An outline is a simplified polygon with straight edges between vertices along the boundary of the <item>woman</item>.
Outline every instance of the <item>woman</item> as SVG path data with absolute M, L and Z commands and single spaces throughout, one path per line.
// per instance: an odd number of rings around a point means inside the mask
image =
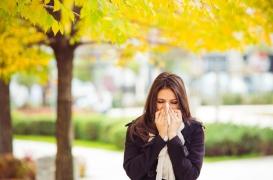
M 178 75 L 165 72 L 159 75 L 154 81 L 148 95 L 145 107 L 144 114 L 127 125 L 128 126 L 125 145 L 124 159 L 123 166 L 128 176 L 133 180 L 193 180 L 198 178 L 202 165 L 205 150 L 204 149 L 204 133 L 202 124 L 191 117 L 187 96 L 183 81 Z

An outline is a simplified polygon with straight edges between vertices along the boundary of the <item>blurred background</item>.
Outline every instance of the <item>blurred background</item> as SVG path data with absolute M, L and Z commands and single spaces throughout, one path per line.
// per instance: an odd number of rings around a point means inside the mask
M 61 150 L 70 149 L 74 165 L 68 172 L 72 174 L 71 179 L 105 180 L 110 179 L 124 180 L 129 179 L 122 167 L 124 143 L 126 131 L 126 124 L 141 115 L 150 86 L 157 75 L 164 71 L 175 73 L 183 79 L 186 87 L 192 114 L 205 125 L 205 141 L 206 155 L 199 179 L 205 180 L 222 179 L 273 179 L 271 169 L 273 165 L 273 55 L 272 42 L 272 7 L 270 0 L 262 3 L 254 1 L 238 3 L 231 1 L 226 3 L 216 1 L 211 4 L 200 1 L 175 1 L 176 5 L 165 7 L 169 2 L 149 1 L 153 5 L 132 1 L 136 8 L 126 9 L 128 5 L 112 1 L 118 13 L 106 5 L 108 1 L 96 2 L 102 10 L 90 2 L 58 1 L 37 1 L 13 4 L 7 1 L 0 3 L 1 31 L 0 42 L 1 46 L 0 55 L 0 124 L 0 178 L 12 178 L 55 179 L 55 172 L 61 172 L 57 179 L 66 179 L 63 171 L 57 169 L 67 164 L 63 161 L 55 162 L 56 152 L 70 153 Z M 46 10 L 46 15 L 38 10 L 40 19 L 35 19 L 35 15 L 31 15 L 31 5 Z M 169 13 L 183 8 L 177 18 Z M 19 8 L 15 13 L 6 12 L 9 7 Z M 207 18 L 212 18 L 215 22 L 204 24 Z M 78 7 L 81 11 L 71 8 L 73 3 Z M 143 17 L 139 16 L 139 9 L 143 9 Z M 86 26 L 97 27 L 92 31 Z M 57 16 L 58 12 L 63 13 L 61 18 Z M 191 7 L 189 13 L 184 7 Z M 230 9 L 234 10 L 228 15 Z M 128 24 L 133 20 L 133 25 Z M 163 22 L 167 18 L 168 23 Z

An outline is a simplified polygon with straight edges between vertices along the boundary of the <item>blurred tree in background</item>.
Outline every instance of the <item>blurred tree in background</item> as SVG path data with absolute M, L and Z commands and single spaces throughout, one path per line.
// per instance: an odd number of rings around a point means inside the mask
M 38 78 L 43 79 L 48 74 L 45 70 L 47 66 L 50 56 L 38 47 L 37 44 L 39 42 L 44 38 L 43 34 L 35 31 L 35 29 L 24 22 L 17 19 L 16 20 L 12 17 L 6 16 L 2 18 L 8 18 L 8 21 L 0 21 L 0 47 L 1 45 L 0 54 L 0 110 L 0 154 L 12 153 L 12 133 L 10 109 L 10 101 L 9 82 L 12 76 L 17 73 L 31 73 L 37 75 Z
M 263 43 L 271 44 L 270 34 L 272 31 L 272 10 L 271 0 L 259 1 L 233 1 L 211 0 L 195 1 L 171 0 L 149 0 L 145 1 L 133 0 L 124 1 L 118 0 L 62 0 L 15 0 L 11 1 L 7 0 L 0 1 L 0 17 L 3 23 L 11 23 L 18 22 L 18 19 L 28 24 L 28 28 L 30 23 L 32 28 L 46 36 L 36 44 L 42 43 L 52 48 L 57 63 L 58 75 L 57 113 L 56 134 L 57 140 L 56 179 L 73 179 L 73 166 L 71 149 L 73 136 L 72 132 L 71 111 L 72 96 L 71 95 L 71 87 L 73 63 L 75 49 L 79 46 L 85 44 L 103 43 L 116 45 L 120 52 L 120 61 L 119 65 L 125 65 L 127 61 L 131 58 L 135 51 L 145 51 L 156 50 L 161 47 L 168 48 L 178 47 L 195 52 L 202 53 L 208 51 L 222 51 L 230 48 L 234 48 L 242 50 L 247 46 L 252 44 Z M 24 48 L 24 53 L 28 54 L 27 57 L 31 57 L 30 48 Z M 8 58 L 4 58 L 0 64 L 9 63 Z M 27 62 L 22 56 L 19 61 L 23 63 Z M 3 108 L 10 105 L 4 103 Z M 20 69 L 20 66 L 14 69 L 16 71 Z M 8 46 L 6 42 L 2 47 Z M 17 58 L 10 58 L 14 60 Z

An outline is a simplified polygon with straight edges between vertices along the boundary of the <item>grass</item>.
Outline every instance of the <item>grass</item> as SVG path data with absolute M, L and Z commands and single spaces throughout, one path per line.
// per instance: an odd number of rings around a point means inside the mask
M 117 151 L 121 152 L 124 150 L 119 149 L 114 145 L 113 144 L 109 144 L 97 141 L 78 140 L 74 140 L 74 145 L 78 147 L 93 148 L 107 150 L 113 151 Z M 259 157 L 259 155 L 257 154 L 245 154 L 247 155 L 237 156 L 225 156 L 209 157 L 205 157 L 204 161 L 207 162 L 211 163 L 216 162 L 232 160 L 246 159 Z M 20 140 L 25 140 L 43 142 L 52 143 L 56 143 L 55 137 L 51 136 L 44 136 L 26 135 L 15 135 L 15 139 Z
M 204 161 L 207 162 L 211 163 L 216 162 L 225 161 L 234 160 L 247 159 L 261 157 L 260 155 L 256 154 L 244 154 L 246 155 L 236 156 L 223 156 L 209 157 L 205 157 Z

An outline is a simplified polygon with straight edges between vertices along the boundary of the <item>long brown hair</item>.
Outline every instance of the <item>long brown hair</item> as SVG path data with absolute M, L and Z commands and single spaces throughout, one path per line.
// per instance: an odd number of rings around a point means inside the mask
M 189 107 L 186 91 L 183 80 L 178 76 L 174 74 L 166 72 L 162 72 L 164 73 L 159 74 L 154 81 L 150 89 L 146 102 L 144 110 L 144 114 L 137 119 L 135 121 L 130 127 L 129 135 L 133 139 L 134 135 L 140 137 L 143 141 L 147 141 L 149 138 L 149 132 L 154 134 L 158 134 L 158 132 L 154 121 L 155 117 L 157 98 L 158 93 L 161 89 L 168 88 L 172 90 L 178 100 L 179 108 L 181 111 L 184 122 L 188 122 L 192 120 L 192 118 Z

